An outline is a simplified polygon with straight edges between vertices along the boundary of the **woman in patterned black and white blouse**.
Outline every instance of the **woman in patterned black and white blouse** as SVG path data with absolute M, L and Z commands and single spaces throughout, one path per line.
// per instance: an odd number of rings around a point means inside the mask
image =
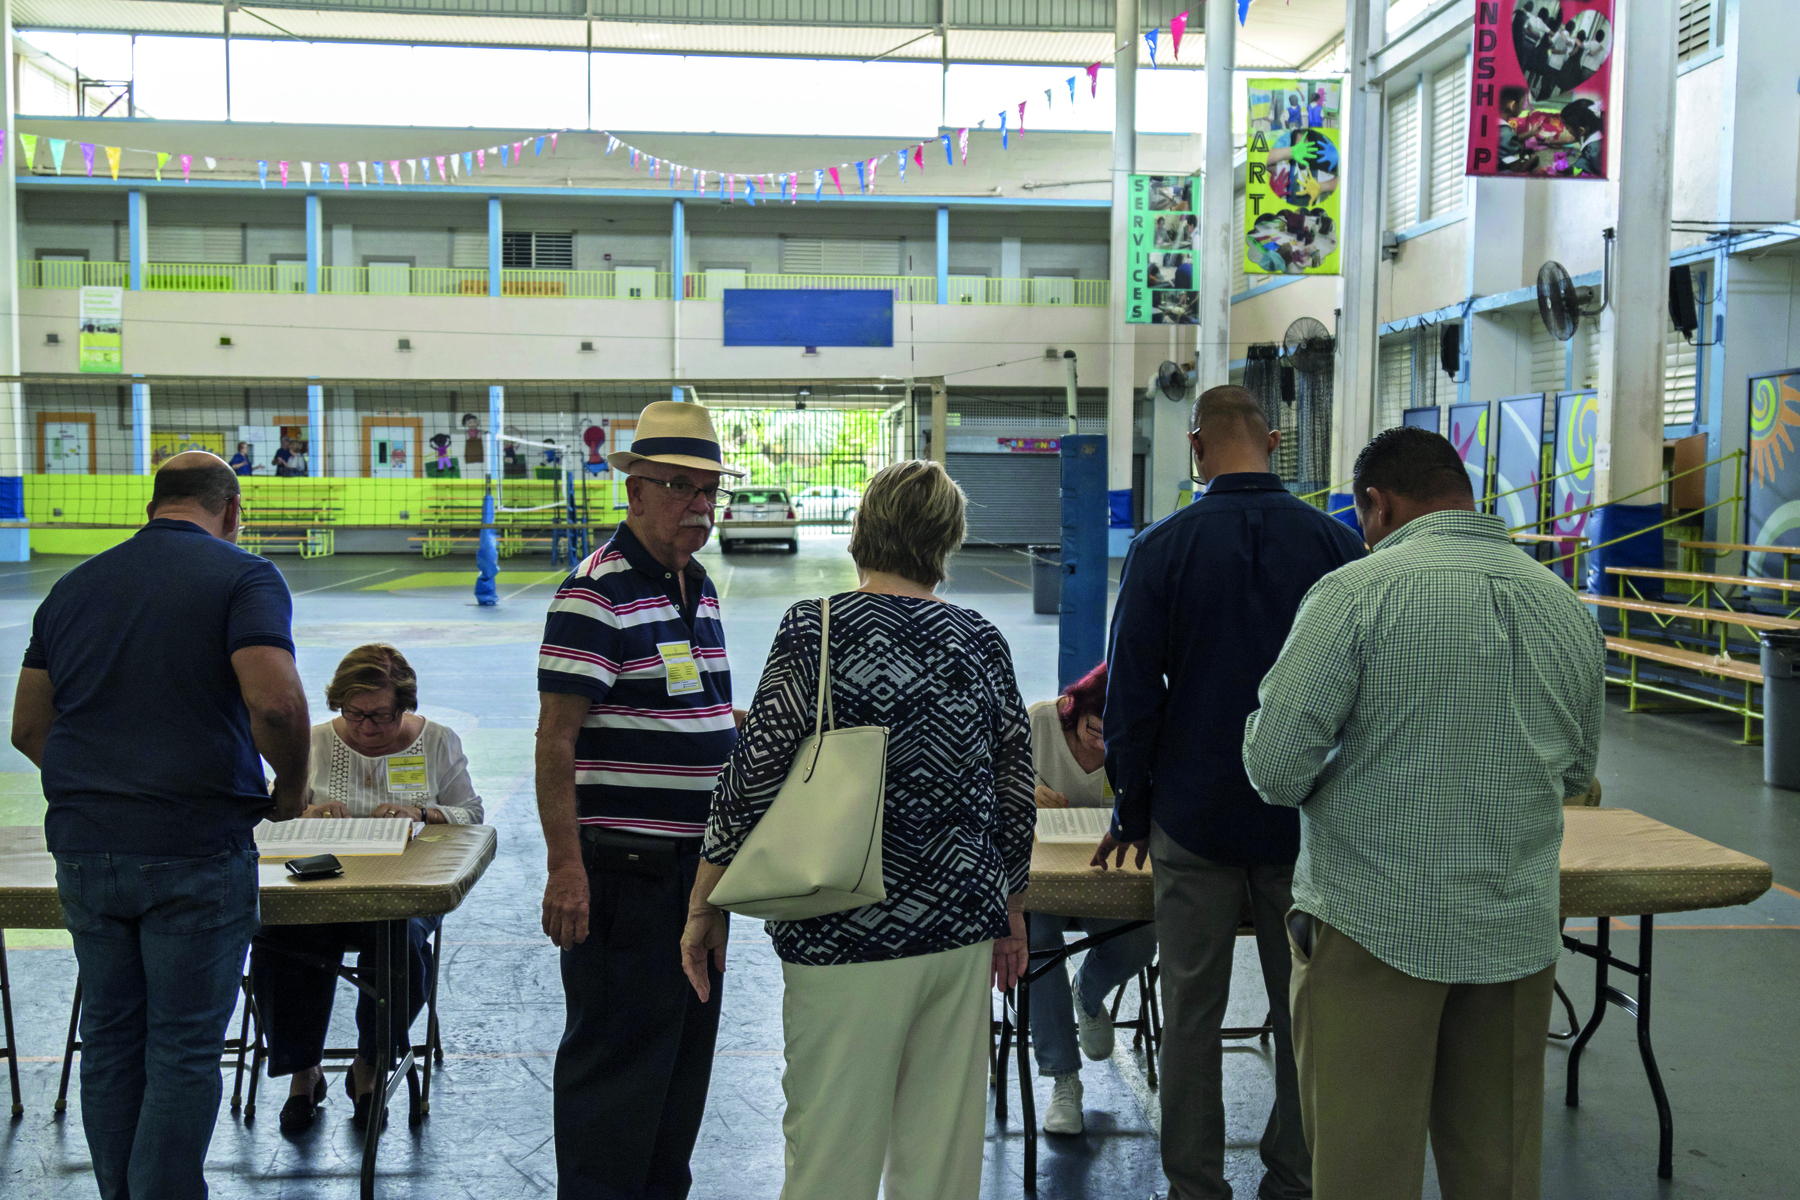
M 428 824 L 479 824 L 483 818 L 483 804 L 472 784 L 460 740 L 454 732 L 417 714 L 417 676 L 397 648 L 379 643 L 357 647 L 344 657 L 326 691 L 327 707 L 342 714 L 313 728 L 306 817 L 405 817 Z M 351 944 L 372 950 L 375 936 L 372 924 L 265 926 L 252 953 L 253 985 L 270 1050 L 269 1075 L 292 1074 L 290 1096 L 279 1117 L 282 1131 L 293 1134 L 313 1125 L 326 1091 L 320 1063 L 337 977 L 282 950 L 336 963 Z M 344 1077 L 358 1127 L 367 1119 L 376 1077 L 372 1066 L 377 1036 L 373 1003 L 365 994 L 358 1003 L 359 1056 Z M 396 1014 L 394 1037 L 399 1045 L 424 1004 L 431 983 L 427 940 L 440 921 L 434 917 L 409 921 L 409 1003 L 404 1027 Z
M 936 598 L 947 558 L 963 541 L 965 498 L 940 465 L 908 460 L 877 473 L 858 506 L 849 546 L 863 586 L 831 599 L 831 691 L 837 726 L 881 725 L 889 729 L 883 835 L 885 902 L 811 919 L 767 924 L 784 969 L 786 1200 L 873 1200 L 879 1187 L 890 1200 L 976 1200 L 982 1166 L 991 982 L 1009 988 L 1024 968 L 1027 954 L 1023 917 L 1008 902 L 1026 889 L 1035 816 L 1029 728 L 1006 639 L 982 616 Z M 710 989 L 707 956 L 724 966 L 726 916 L 706 901 L 724 870 L 777 795 L 799 743 L 812 732 L 820 655 L 820 602 L 796 604 L 784 617 L 736 749 L 719 778 L 682 946 L 684 968 L 704 1001 Z

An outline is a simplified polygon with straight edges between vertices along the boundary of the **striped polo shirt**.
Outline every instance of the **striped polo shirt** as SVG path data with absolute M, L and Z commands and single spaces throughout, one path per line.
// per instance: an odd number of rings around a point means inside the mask
M 629 528 L 621 524 L 611 541 L 586 559 L 567 577 L 550 606 L 538 666 L 538 691 L 586 696 L 591 704 L 576 744 L 577 807 L 579 823 L 659 836 L 688 837 L 703 835 L 715 780 L 736 743 L 729 670 L 717 595 L 701 564 L 691 559 L 685 570 L 686 604 L 674 572 L 652 558 Z

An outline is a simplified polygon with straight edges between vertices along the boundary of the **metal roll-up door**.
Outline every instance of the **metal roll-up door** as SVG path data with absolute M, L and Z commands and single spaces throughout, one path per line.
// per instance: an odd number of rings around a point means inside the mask
M 953 453 L 947 455 L 947 470 L 968 496 L 967 520 L 969 544 L 994 543 L 1012 545 L 1061 542 L 1059 455 L 1050 454 Z

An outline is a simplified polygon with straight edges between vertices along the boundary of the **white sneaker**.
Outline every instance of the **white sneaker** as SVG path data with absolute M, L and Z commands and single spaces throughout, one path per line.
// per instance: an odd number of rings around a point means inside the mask
M 1042 1126 L 1044 1132 L 1061 1135 L 1077 1135 L 1083 1133 L 1083 1088 L 1078 1071 L 1053 1077 L 1053 1092 Z
M 1073 1006 L 1078 1020 L 1078 1038 L 1081 1051 L 1091 1061 L 1102 1061 L 1108 1059 L 1113 1052 L 1115 1040 L 1114 1026 L 1110 1015 L 1104 1010 L 1098 1015 L 1087 1014 L 1077 992 Z

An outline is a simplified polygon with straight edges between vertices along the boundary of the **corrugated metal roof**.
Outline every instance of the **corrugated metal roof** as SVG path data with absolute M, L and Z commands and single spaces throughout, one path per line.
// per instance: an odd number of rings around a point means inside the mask
M 595 0 L 594 49 L 643 52 L 937 61 L 941 40 L 933 34 L 939 0 Z M 282 31 L 308 40 L 581 49 L 590 43 L 585 0 L 277 0 L 240 9 L 232 18 L 233 35 L 280 38 Z M 1112 0 L 949 0 L 949 58 L 960 62 L 1081 64 L 1112 61 Z M 16 27 L 174 34 L 218 34 L 223 26 L 218 4 L 191 0 L 13 0 Z M 1238 35 L 1238 66 L 1253 69 L 1290 69 L 1310 59 L 1342 35 L 1342 0 L 1261 0 Z M 1177 62 L 1166 37 L 1158 57 L 1167 66 L 1194 67 L 1205 60 L 1196 0 L 1144 0 L 1144 19 L 1164 27 L 1175 12 L 1191 11 L 1190 39 Z M 1139 62 L 1148 66 L 1148 52 L 1139 40 Z

